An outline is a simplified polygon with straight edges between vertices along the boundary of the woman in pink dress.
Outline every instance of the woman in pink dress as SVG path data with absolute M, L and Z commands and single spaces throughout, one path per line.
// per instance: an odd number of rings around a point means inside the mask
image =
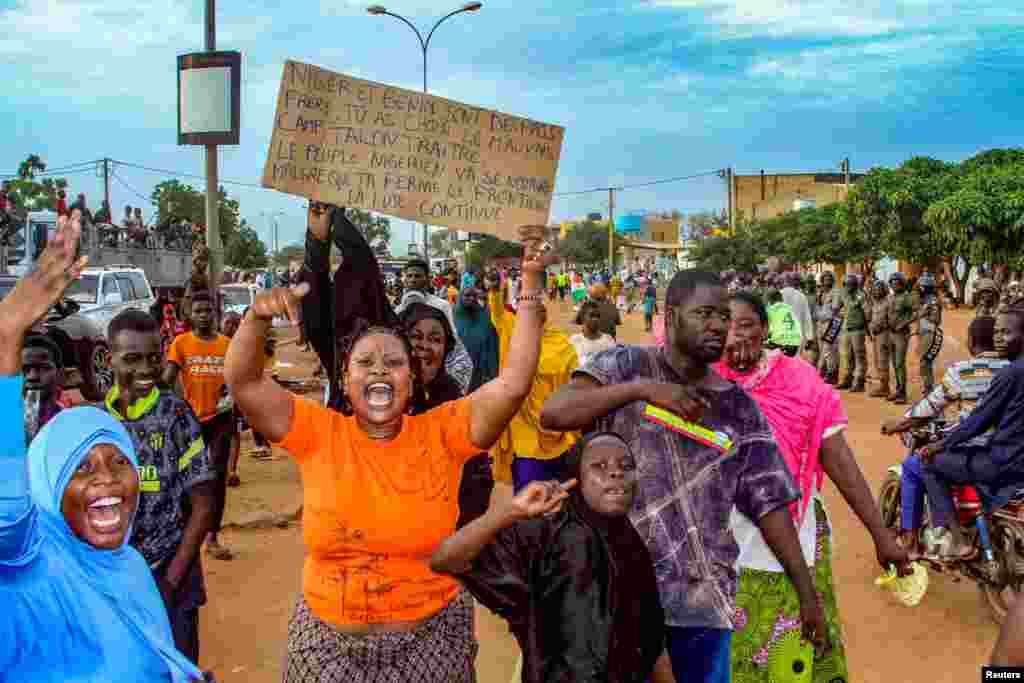
M 848 420 L 838 393 L 821 379 L 816 369 L 803 360 L 763 346 L 768 333 L 767 313 L 761 300 L 748 292 L 737 292 L 731 301 L 731 324 L 723 359 L 713 366 L 720 375 L 746 389 L 764 413 L 802 495 L 790 507 L 804 554 L 825 612 L 831 649 L 803 663 L 813 671 L 808 680 L 818 683 L 849 679 L 832 574 L 831 526 L 820 494 L 826 473 L 873 538 L 878 563 L 887 570 L 893 564 L 905 575 L 909 558 L 884 523 L 845 436 Z M 738 564 L 740 578 L 736 601 L 736 629 L 733 636 L 732 672 L 735 683 L 768 683 L 779 664 L 774 658 L 796 656 L 792 643 L 799 643 L 801 617 L 799 597 L 754 522 L 734 511 L 730 525 L 740 549 Z

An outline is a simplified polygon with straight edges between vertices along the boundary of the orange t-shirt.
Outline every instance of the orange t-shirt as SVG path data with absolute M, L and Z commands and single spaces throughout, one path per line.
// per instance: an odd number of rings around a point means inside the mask
M 213 340 L 208 341 L 201 339 L 192 331 L 175 337 L 167 353 L 167 359 L 181 367 L 179 375 L 185 394 L 185 398 L 200 421 L 205 421 L 216 416 L 224 385 L 224 360 L 230 339 L 223 335 L 219 335 Z
M 449 304 L 453 306 L 457 305 L 459 296 L 459 291 L 454 285 L 449 285 L 447 292 L 447 296 Z
M 391 441 L 372 440 L 351 418 L 308 399 L 294 397 L 294 416 L 288 433 L 278 445 L 293 455 L 300 466 L 304 491 L 303 533 L 308 552 L 303 571 L 303 590 L 307 604 L 322 620 L 339 625 L 416 621 L 436 614 L 455 597 L 460 589 L 457 580 L 431 572 L 428 559 L 443 540 L 454 532 L 458 516 L 458 494 L 464 462 L 482 451 L 470 441 L 470 398 L 449 402 L 423 414 L 403 417 L 401 433 Z

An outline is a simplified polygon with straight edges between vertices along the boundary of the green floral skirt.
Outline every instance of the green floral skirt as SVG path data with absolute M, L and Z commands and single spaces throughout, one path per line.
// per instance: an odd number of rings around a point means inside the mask
M 741 568 L 736 604 L 736 624 L 732 639 L 732 682 L 737 683 L 845 683 L 849 680 L 844 646 L 832 575 L 832 547 L 830 530 L 821 502 L 815 501 L 817 528 L 816 558 L 813 573 L 816 589 L 824 609 L 832 649 L 822 657 L 808 662 L 808 646 L 801 643 L 800 603 L 795 589 L 785 573 Z

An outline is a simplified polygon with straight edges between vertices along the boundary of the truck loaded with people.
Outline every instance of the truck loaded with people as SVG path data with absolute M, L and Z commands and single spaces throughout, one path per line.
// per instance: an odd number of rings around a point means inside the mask
M 65 372 L 64 388 L 77 388 L 87 400 L 101 400 L 111 385 L 110 354 L 106 328 L 117 314 L 131 307 L 151 313 L 158 302 L 176 301 L 182 299 L 189 276 L 192 256 L 190 240 L 164 241 L 156 233 L 143 240 L 138 233 L 140 221 L 126 227 L 84 220 L 79 252 L 88 258 L 88 266 L 67 289 L 64 300 L 37 323 L 35 331 L 50 338 L 61 351 Z M 56 233 L 59 214 L 55 211 L 5 212 L 6 218 L 0 246 L 0 297 L 5 296 L 21 278 L 34 270 L 47 242 Z M 96 216 L 103 220 L 102 209 Z

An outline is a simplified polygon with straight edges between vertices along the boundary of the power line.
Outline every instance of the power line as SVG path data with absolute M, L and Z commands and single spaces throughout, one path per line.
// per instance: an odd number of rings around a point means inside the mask
M 110 160 L 115 164 L 159 174 L 200 179 L 205 180 L 206 176 L 150 167 L 117 160 Z M 248 183 L 242 181 L 238 181 L 223 179 L 218 179 L 219 183 L 235 185 L 259 189 L 270 189 L 258 184 Z
M 111 174 L 119 183 L 131 192 L 145 201 L 150 204 L 154 205 L 151 198 L 148 198 L 134 188 L 125 181 L 114 171 L 112 171 Z
M 554 193 L 552 197 L 557 197 L 589 194 L 599 192 L 607 192 L 608 190 L 623 191 L 655 185 L 689 180 L 701 177 L 720 174 L 720 170 L 715 170 L 676 177 L 638 183 L 616 187 L 603 187 L 580 191 Z
M 102 162 L 99 160 L 76 163 L 54 168 L 50 167 L 43 171 L 33 173 L 33 177 L 43 177 L 61 174 L 72 174 L 92 170 L 97 164 Z M 17 172 L 12 174 L 1 174 L 0 178 L 9 179 L 15 179 L 20 177 Z

